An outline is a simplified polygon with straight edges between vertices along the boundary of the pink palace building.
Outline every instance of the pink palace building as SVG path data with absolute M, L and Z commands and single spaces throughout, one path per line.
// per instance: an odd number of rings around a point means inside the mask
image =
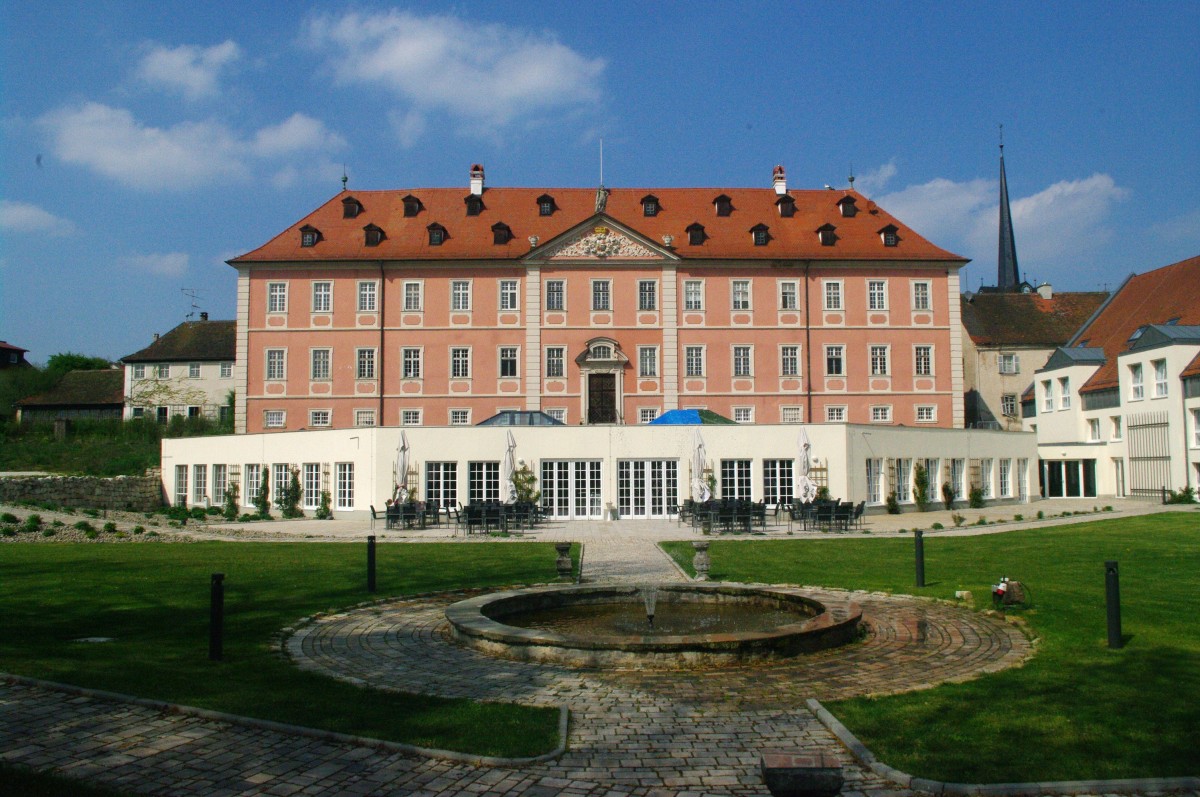
M 967 261 L 931 243 L 854 190 L 789 190 L 782 166 L 768 188 L 495 188 L 485 185 L 483 166 L 474 165 L 466 187 L 343 191 L 263 245 L 228 262 L 238 271 L 236 429 L 244 433 L 382 426 L 470 426 L 505 410 L 540 410 L 570 425 L 643 424 L 674 408 L 705 408 L 743 423 L 865 424 L 954 428 L 964 423 L 958 271 Z

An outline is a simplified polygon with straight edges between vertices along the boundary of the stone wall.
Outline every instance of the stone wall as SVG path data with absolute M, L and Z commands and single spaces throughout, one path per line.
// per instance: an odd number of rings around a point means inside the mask
M 29 476 L 0 478 L 0 503 L 13 503 L 28 501 L 75 508 L 87 508 L 150 511 L 163 506 L 161 477 L 156 469 L 145 476 L 121 476 L 108 478 L 79 476 Z

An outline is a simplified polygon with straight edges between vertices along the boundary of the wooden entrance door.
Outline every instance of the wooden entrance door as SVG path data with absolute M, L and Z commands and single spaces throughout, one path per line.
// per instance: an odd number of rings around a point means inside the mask
M 616 374 L 589 374 L 588 379 L 588 424 L 604 424 L 617 422 L 616 397 Z

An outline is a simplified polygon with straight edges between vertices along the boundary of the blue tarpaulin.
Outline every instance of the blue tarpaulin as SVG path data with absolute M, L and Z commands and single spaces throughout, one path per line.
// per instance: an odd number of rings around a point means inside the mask
M 649 423 L 663 425 L 732 425 L 736 422 L 709 410 L 685 409 L 677 409 L 666 412 Z

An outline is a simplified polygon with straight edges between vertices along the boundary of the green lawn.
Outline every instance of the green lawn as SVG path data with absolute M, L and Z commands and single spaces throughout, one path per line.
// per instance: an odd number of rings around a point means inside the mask
M 557 742 L 557 710 L 374 692 L 299 670 L 272 647 L 271 636 L 302 617 L 379 597 L 463 588 L 553 581 L 556 575 L 554 546 L 547 544 L 379 544 L 377 595 L 366 593 L 365 544 L 206 542 L 174 545 L 109 545 L 5 544 L 0 549 L 0 670 L 240 714 L 433 747 L 504 756 L 534 755 L 549 751 Z M 226 573 L 225 657 L 220 663 L 208 661 L 208 609 L 210 573 Z M 88 644 L 70 640 L 96 636 L 115 637 L 114 643 Z
M 1005 575 L 1028 584 L 1035 607 L 1021 613 L 1040 639 L 1037 654 L 1026 666 L 972 681 L 904 695 L 830 703 L 828 707 L 886 763 L 918 776 L 956 782 L 989 782 L 1197 775 L 1200 743 L 1200 515 L 1173 513 L 967 538 L 925 537 L 927 588 L 914 588 L 913 539 L 846 539 L 751 542 L 714 541 L 710 547 L 713 580 L 806 584 L 952 598 L 956 590 L 971 590 L 982 607 L 990 607 L 990 585 Z M 1120 651 L 1107 649 L 1104 561 L 1119 560 L 1123 629 L 1128 641 Z M 688 568 L 693 550 L 687 542 L 665 546 Z

